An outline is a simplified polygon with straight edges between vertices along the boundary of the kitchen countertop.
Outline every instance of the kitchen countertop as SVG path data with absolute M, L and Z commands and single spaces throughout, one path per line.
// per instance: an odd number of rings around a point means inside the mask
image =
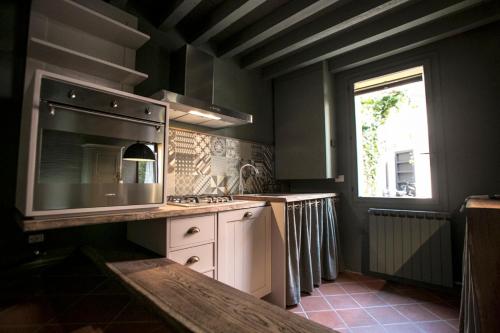
M 252 194 L 234 195 L 233 197 L 237 199 L 248 200 L 259 200 L 273 202 L 294 202 L 298 201 L 318 199 L 332 197 L 336 197 L 340 196 L 336 193 L 286 193 L 272 194 L 262 193 L 260 194 Z
M 119 211 L 103 213 L 97 213 L 90 215 L 41 217 L 32 219 L 20 218 L 18 222 L 24 232 L 28 232 L 63 228 L 110 223 L 125 222 L 141 221 L 162 218 L 209 213 L 213 213 L 230 210 L 259 207 L 267 205 L 266 200 L 253 201 L 241 200 L 236 200 L 232 202 L 192 207 L 187 207 L 168 205 L 153 209 L 129 211 Z
M 487 198 L 474 198 L 468 200 L 466 206 L 467 209 L 500 209 L 500 200 L 496 200 Z
M 137 247 L 131 245 L 124 248 L 107 250 L 92 248 L 84 248 L 84 253 L 100 266 L 116 277 L 130 290 L 151 306 L 168 322 L 173 325 L 180 325 L 180 331 L 216 333 L 251 332 L 287 332 L 294 333 L 305 332 L 330 333 L 335 331 L 238 290 L 165 258 L 153 258 Z

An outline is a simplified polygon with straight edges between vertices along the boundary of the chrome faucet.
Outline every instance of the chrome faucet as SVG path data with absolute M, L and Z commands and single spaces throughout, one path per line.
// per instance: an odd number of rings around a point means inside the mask
M 258 175 L 259 173 L 258 169 L 255 166 L 251 164 L 245 164 L 240 168 L 239 177 L 239 193 L 241 196 L 244 192 L 244 187 L 243 183 L 242 172 L 245 167 L 250 167 L 254 169 L 256 174 Z

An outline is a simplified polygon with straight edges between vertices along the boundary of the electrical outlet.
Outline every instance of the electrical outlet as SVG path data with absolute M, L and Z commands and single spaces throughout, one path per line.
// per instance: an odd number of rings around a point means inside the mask
M 335 177 L 335 182 L 344 182 L 344 175 L 337 175 L 339 176 Z
M 44 234 L 33 234 L 28 236 L 28 243 L 30 244 L 43 242 L 44 240 Z

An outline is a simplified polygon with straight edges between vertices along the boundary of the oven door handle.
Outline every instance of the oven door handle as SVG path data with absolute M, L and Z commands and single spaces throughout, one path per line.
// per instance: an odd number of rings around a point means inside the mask
M 78 108 L 72 107 L 56 103 L 46 101 L 42 101 L 46 103 L 49 108 L 49 112 L 52 114 L 55 114 L 55 109 L 57 108 L 65 110 L 83 113 L 97 116 L 106 117 L 119 120 L 132 122 L 151 126 L 158 127 L 164 127 L 166 124 L 161 123 L 131 118 L 114 115 L 102 112 L 87 110 L 88 109 Z

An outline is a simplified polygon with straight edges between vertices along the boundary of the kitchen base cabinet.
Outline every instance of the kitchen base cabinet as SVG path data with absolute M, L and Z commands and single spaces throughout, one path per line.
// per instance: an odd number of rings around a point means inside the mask
M 205 214 L 203 215 L 198 215 L 178 217 L 148 221 L 141 223 L 128 223 L 127 236 L 129 240 L 163 256 L 208 276 L 215 277 L 216 265 L 216 214 Z
M 235 210 L 219 213 L 218 220 L 218 262 L 217 275 L 219 281 L 260 298 L 271 293 L 271 207 L 260 207 L 259 208 Z

